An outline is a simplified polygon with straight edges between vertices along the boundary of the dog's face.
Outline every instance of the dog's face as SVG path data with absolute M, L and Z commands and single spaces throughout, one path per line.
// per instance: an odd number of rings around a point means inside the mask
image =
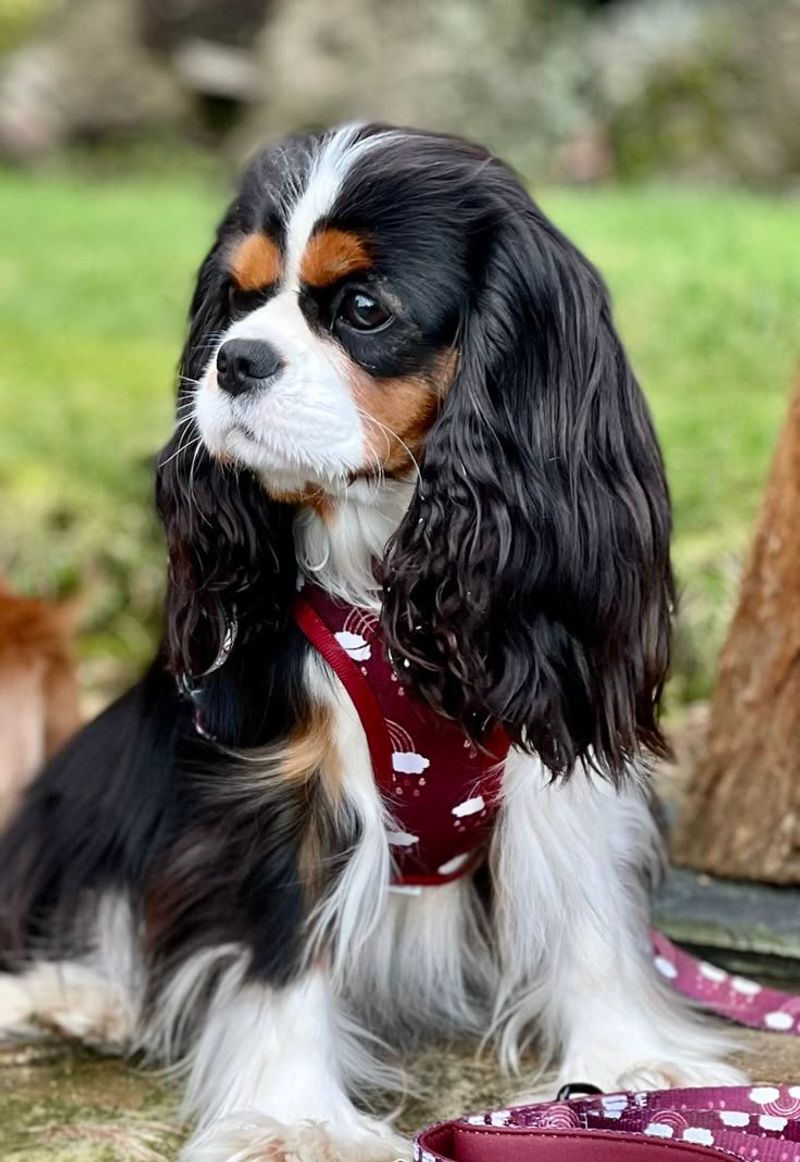
M 347 518 L 349 499 L 397 488 L 393 475 L 415 484 L 409 505 L 375 564 L 384 581 L 382 629 L 402 682 L 477 738 L 500 723 L 517 745 L 536 751 L 553 772 L 566 772 L 585 757 L 615 777 L 640 747 L 661 748 L 656 710 L 667 664 L 672 586 L 669 558 L 670 511 L 661 457 L 645 403 L 613 325 L 607 293 L 599 274 L 536 206 L 515 174 L 480 147 L 440 135 L 367 126 L 287 142 L 256 157 L 200 271 L 183 359 L 178 428 L 159 470 L 159 503 L 170 545 L 167 649 L 174 669 L 200 672 L 213 660 L 235 608 L 241 653 L 254 636 L 286 633 L 297 571 L 292 531 L 298 507 L 311 506 L 327 527 Z M 182 467 L 181 449 L 192 449 L 191 472 Z
M 195 397 L 197 426 L 211 455 L 256 471 L 269 493 L 283 500 L 323 495 L 358 477 L 402 473 L 414 464 L 454 374 L 457 356 L 453 341 L 469 303 L 471 254 L 468 236 L 453 210 L 447 179 L 460 177 L 439 142 L 439 159 L 432 153 L 430 139 L 404 134 L 347 129 L 325 140 L 304 141 L 262 158 L 247 175 L 240 197 L 226 220 L 206 277 L 213 282 L 223 326 L 212 338 Z M 474 164 L 477 151 L 462 149 Z

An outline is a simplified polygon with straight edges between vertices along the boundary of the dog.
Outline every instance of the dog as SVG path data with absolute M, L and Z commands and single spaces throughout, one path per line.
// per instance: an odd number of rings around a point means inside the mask
M 146 677 L 89 726 L 43 771 L 1 842 L 0 1023 L 10 1035 L 32 1035 L 41 1027 L 184 1067 L 186 1114 L 196 1122 L 183 1159 L 382 1159 L 407 1151 L 388 1121 L 362 1109 L 369 1090 L 394 1080 L 378 1046 L 401 1048 L 436 1032 L 493 1035 L 504 1068 L 520 1072 L 532 1038 L 560 1081 L 589 1081 L 604 1089 L 738 1082 L 724 1034 L 702 1023 L 658 977 L 649 951 L 647 891 L 663 860 L 647 782 L 648 757 L 665 752 L 657 711 L 668 660 L 672 596 L 669 491 L 649 412 L 614 325 L 601 275 L 533 202 L 516 175 L 482 147 L 427 132 L 364 124 L 287 140 L 254 156 L 199 272 L 182 359 L 175 434 L 158 459 L 157 503 L 169 546 L 164 642 Z
M 81 719 L 79 690 L 73 652 L 73 627 L 74 611 L 70 604 L 57 604 L 12 593 L 0 580 L 0 826 L 11 816 L 26 785 L 47 758 L 51 757 L 79 727 Z

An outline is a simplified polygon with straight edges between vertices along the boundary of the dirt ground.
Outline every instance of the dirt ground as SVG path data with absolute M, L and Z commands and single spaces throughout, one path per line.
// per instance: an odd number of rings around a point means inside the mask
M 180 1145 L 181 1133 L 175 1117 L 177 1090 L 158 1075 L 116 1060 L 101 1057 L 66 1046 L 0 1048 L 0 1160 L 9 1162 L 172 1162 Z M 428 1092 L 408 1100 L 399 1121 L 407 1133 L 437 1119 L 504 1104 L 521 1083 L 501 1078 L 489 1052 L 477 1059 L 472 1046 L 428 1048 L 413 1064 L 413 1081 Z M 745 1031 L 739 1061 L 754 1080 L 800 1080 L 800 1039 Z

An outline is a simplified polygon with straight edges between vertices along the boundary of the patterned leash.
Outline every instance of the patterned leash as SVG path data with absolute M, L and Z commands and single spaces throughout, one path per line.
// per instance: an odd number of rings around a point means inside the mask
M 569 1095 L 576 1090 L 586 1093 L 592 1086 L 566 1086 L 554 1102 L 498 1110 L 432 1126 L 418 1134 L 414 1149 L 415 1162 L 674 1162 L 720 1161 L 720 1155 L 748 1162 L 800 1162 L 800 1085 L 758 1085 L 675 1089 L 644 1093 L 593 1094 L 576 1098 Z M 652 930 L 654 965 L 676 990 L 711 1012 L 749 1028 L 800 1036 L 800 997 L 773 989 L 700 960 L 679 948 L 660 932 Z
M 720 1087 L 676 1089 L 644 1093 L 604 1094 L 499 1110 L 433 1126 L 418 1135 L 414 1149 L 415 1162 L 660 1162 L 720 1162 L 721 1155 L 747 1162 L 800 1162 L 800 1086 L 766 1085 L 751 1087 Z
M 653 930 L 651 934 L 656 967 L 675 989 L 707 1010 L 738 1024 L 756 1029 L 800 1036 L 800 997 L 758 983 L 698 959 L 676 946 L 660 932 Z

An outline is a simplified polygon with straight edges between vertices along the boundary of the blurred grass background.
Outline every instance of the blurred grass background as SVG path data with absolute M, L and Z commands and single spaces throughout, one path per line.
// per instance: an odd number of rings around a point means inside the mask
M 0 492 L 0 566 L 21 588 L 39 592 L 77 592 L 82 596 L 84 674 L 89 686 L 106 694 L 128 681 L 146 661 L 157 635 L 164 552 L 151 510 L 151 457 L 170 432 L 174 373 L 192 281 L 224 202 L 226 188 L 192 165 L 154 175 L 151 167 L 108 181 L 98 170 L 59 169 L 42 178 L 14 170 L 0 171 L 0 221 L 14 223 L 0 254 Z M 800 298 L 800 218 L 792 202 L 761 193 L 649 185 L 599 188 L 547 188 L 537 192 L 546 210 L 603 270 L 615 299 L 618 323 L 653 409 L 665 452 L 675 504 L 675 557 L 683 597 L 671 702 L 689 701 L 707 695 L 758 498 L 792 382 Z

